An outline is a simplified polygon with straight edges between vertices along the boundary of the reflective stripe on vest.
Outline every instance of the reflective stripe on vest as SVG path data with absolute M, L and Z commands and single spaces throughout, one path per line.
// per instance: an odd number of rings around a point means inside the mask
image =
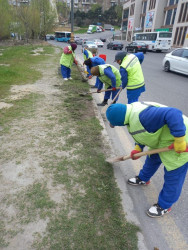
M 119 70 L 114 66 L 109 64 L 105 64 L 103 65 L 99 65 L 99 67 L 98 65 L 100 74 L 99 78 L 101 81 L 102 82 L 105 84 L 105 89 L 106 89 L 111 86 L 112 86 L 111 79 L 107 76 L 104 74 L 104 70 L 109 67 L 113 70 L 112 71 L 114 74 L 116 78 L 116 87 L 119 87 L 121 84 L 121 76 Z
M 173 143 L 174 141 L 174 136 L 172 135 L 171 134 L 169 129 L 167 125 L 165 125 L 154 133 L 150 133 L 145 130 L 141 123 L 139 119 L 139 115 L 142 111 L 148 107 L 148 105 L 142 104 L 138 102 L 137 103 L 127 104 L 127 110 L 125 119 L 128 124 L 127 127 L 129 132 L 137 143 L 148 146 L 151 149 L 155 149 L 160 148 L 167 147 Z M 173 150 L 171 150 L 171 151 L 159 153 L 160 158 L 162 162 L 165 166 L 168 172 L 169 171 L 170 171 L 178 168 L 182 166 L 187 162 L 188 162 L 188 153 L 183 153 L 179 154 L 177 153 Z M 186 125 L 186 140 L 188 143 L 188 118 L 185 116 L 183 116 L 185 127 Z M 164 106 L 157 103 L 154 105 L 153 103 L 150 105 L 160 107 L 164 107 Z
M 141 87 L 144 86 L 144 78 L 141 66 L 138 59 L 135 55 L 131 54 L 128 54 L 123 60 L 121 65 L 119 66 L 122 67 L 126 70 L 128 74 L 128 78 L 127 89 L 136 89 Z
M 68 47 L 70 51 L 71 49 L 72 53 L 73 54 L 65 54 L 63 53 L 60 60 L 60 64 L 69 68 L 71 68 L 74 60 L 75 55 L 73 51 L 72 50 L 72 47 L 70 46 L 68 46 Z

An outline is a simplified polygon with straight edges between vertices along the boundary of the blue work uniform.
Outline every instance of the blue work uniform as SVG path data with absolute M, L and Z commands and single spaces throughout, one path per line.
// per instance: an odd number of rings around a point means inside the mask
M 115 88 L 116 86 L 116 78 L 113 72 L 112 71 L 111 67 L 108 67 L 104 69 L 104 74 L 109 78 L 110 78 L 112 85 L 107 89 L 111 88 Z M 118 90 L 112 91 L 106 91 L 104 96 L 104 100 L 106 100 L 110 99 L 111 94 L 112 95 L 112 99 L 114 99 L 114 98 L 117 94 L 119 92 L 119 88 Z M 101 90 L 103 88 L 103 84 L 99 78 L 98 80 L 98 84 L 99 82 L 98 89 L 99 90 Z M 118 96 L 116 99 L 117 102 L 118 98 Z
M 131 90 L 127 89 L 127 92 L 128 104 L 135 102 L 137 102 L 142 92 L 145 92 L 145 85 L 141 87 L 136 89 Z M 127 85 L 128 81 L 128 74 L 125 68 L 122 67 L 121 66 L 120 71 L 122 83 L 123 90 Z M 143 52 L 138 52 L 136 53 L 133 54 L 139 59 L 139 61 L 141 65 L 144 60 L 144 56 Z
M 85 48 L 83 53 L 86 57 L 87 60 L 89 58 L 89 54 L 87 50 Z M 87 76 L 91 76 L 91 73 L 90 68 L 87 64 L 87 72 L 88 72 Z
M 154 133 L 166 124 L 170 130 L 170 133 L 175 137 L 180 137 L 184 136 L 186 132 L 186 128 L 183 122 L 182 116 L 182 112 L 178 109 L 167 107 L 158 107 L 150 106 L 144 110 L 139 114 L 139 118 L 142 125 L 146 130 L 146 131 L 150 133 Z M 176 169 L 168 172 L 164 165 L 164 184 L 158 198 L 158 205 L 164 209 L 170 208 L 178 199 L 180 195 L 186 175 L 188 168 L 188 162 L 180 167 Z M 147 156 L 147 157 L 142 169 L 139 174 L 139 178 L 145 182 L 149 181 L 151 177 L 155 174 L 162 162 L 158 154 Z M 138 145 L 143 149 L 144 145 Z
M 96 56 L 92 58 L 90 58 L 90 59 L 92 63 L 92 66 L 90 67 L 95 67 L 96 66 L 105 64 L 104 58 L 103 60 L 101 57 Z M 99 81 L 100 81 L 98 77 L 96 77 L 96 81 L 95 86 L 97 89 L 99 85 Z

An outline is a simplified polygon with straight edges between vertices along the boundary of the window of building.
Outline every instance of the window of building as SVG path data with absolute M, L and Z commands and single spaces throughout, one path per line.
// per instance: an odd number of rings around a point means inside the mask
M 127 10 L 124 10 L 123 19 L 124 19 L 128 18 L 129 13 L 129 9 L 125 9 Z
M 149 9 L 149 10 L 154 9 L 156 4 L 156 0 L 150 0 Z
M 148 1 L 143 2 L 143 14 L 147 13 L 146 12 L 147 2 Z
M 144 30 L 145 19 L 145 16 L 143 16 L 141 22 L 141 26 Z
M 177 1 L 174 3 L 178 4 L 179 0 L 175 0 Z
M 127 31 L 128 21 L 123 21 L 122 27 L 122 31 L 125 31 L 123 32 Z
M 182 46 L 183 46 L 184 42 L 185 42 L 185 38 L 188 28 L 188 26 L 184 26 L 186 27 L 180 27 L 182 28 L 178 27 L 176 28 L 176 32 L 174 37 L 174 41 L 173 45 Z
M 178 47 L 180 45 L 181 37 L 182 39 L 181 35 L 182 37 L 183 27 L 181 27 L 179 31 L 177 42 Z
M 172 5 L 174 5 L 175 0 L 170 0 L 169 2 L 169 6 Z
M 178 22 L 182 22 L 181 21 L 183 14 L 184 5 L 186 4 L 182 3 L 179 15 Z
M 186 17 L 188 14 L 188 3 L 186 3 L 183 14 L 181 21 L 181 22 L 185 22 L 186 21 Z
M 165 25 L 170 25 L 171 23 L 172 9 L 171 9 L 167 11 L 167 15 Z
M 176 45 L 177 37 L 179 30 L 179 28 L 176 28 L 176 30 L 174 38 L 173 44 Z
M 175 8 L 174 11 L 171 24 L 173 25 L 174 23 L 175 18 L 176 14 L 177 8 Z
M 135 4 L 132 4 L 130 10 L 130 16 L 134 15 Z
M 184 27 L 182 38 L 181 42 L 181 46 L 183 46 L 185 40 L 186 34 L 188 30 L 188 27 Z

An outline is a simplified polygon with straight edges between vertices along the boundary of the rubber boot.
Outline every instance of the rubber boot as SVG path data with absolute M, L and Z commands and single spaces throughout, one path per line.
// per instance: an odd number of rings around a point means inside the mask
M 100 106 L 103 106 L 108 105 L 108 99 L 104 99 L 102 103 L 96 105 Z

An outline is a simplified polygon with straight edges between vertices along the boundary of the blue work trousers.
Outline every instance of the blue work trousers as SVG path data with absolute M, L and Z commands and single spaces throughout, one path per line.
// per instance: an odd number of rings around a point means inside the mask
M 187 163 L 180 167 L 176 169 L 168 172 L 164 166 L 164 184 L 162 189 L 159 194 L 158 201 L 159 206 L 165 209 L 169 208 L 179 199 L 188 168 L 188 161 Z M 153 155 L 149 157 L 148 155 L 142 169 L 139 174 L 139 178 L 144 181 L 149 181 L 151 177 L 155 174 L 159 167 L 162 163 L 158 153 Z
M 140 98 L 141 93 L 145 91 L 145 86 L 143 86 L 141 87 L 136 89 L 132 89 L 132 90 L 127 89 L 127 92 L 128 104 L 130 104 L 134 102 L 138 102 L 139 100 L 139 96 Z
M 63 65 L 61 65 L 61 73 L 64 79 L 65 78 L 70 78 L 71 74 L 71 69 Z
M 114 98 L 120 90 L 118 89 L 115 91 L 106 91 L 104 96 L 104 100 L 106 100 L 110 99 L 110 96 L 113 96 L 111 97 L 113 101 Z M 118 100 L 119 96 L 117 97 L 115 102 Z M 113 87 L 111 86 L 109 87 L 107 88 L 109 89 Z

